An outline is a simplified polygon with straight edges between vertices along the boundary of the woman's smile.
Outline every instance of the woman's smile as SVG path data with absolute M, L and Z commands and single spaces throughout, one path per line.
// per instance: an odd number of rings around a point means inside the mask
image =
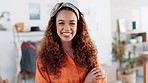
M 62 35 L 67 38 L 67 37 L 71 37 L 72 35 L 72 33 L 70 32 L 62 32 Z

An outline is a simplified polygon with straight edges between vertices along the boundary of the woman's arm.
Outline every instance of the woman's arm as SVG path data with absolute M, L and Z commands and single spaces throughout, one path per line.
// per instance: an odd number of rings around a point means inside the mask
M 89 72 L 85 78 L 84 82 L 82 83 L 107 83 L 107 80 L 105 72 L 102 68 L 101 66 L 94 68 Z

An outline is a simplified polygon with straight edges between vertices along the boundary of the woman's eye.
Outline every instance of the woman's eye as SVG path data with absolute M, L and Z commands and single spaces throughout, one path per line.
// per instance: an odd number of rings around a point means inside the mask
M 59 24 L 61 25 L 65 23 L 61 22 Z
M 70 23 L 70 25 L 75 25 L 75 23 Z

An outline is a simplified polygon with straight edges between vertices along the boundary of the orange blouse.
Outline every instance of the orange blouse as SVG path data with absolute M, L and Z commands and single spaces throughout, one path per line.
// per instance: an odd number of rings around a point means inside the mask
M 77 68 L 75 63 L 72 58 L 68 55 L 66 53 L 66 66 L 64 66 L 64 67 L 60 69 L 61 73 L 60 77 L 58 78 L 57 78 L 53 75 L 48 75 L 47 72 L 41 70 L 42 65 L 40 61 L 38 59 L 36 62 L 36 70 L 35 83 L 83 83 L 84 79 L 85 79 L 86 73 L 87 72 L 86 68 Z M 103 79 L 99 80 L 98 83 L 102 83 L 102 80 L 105 80 Z

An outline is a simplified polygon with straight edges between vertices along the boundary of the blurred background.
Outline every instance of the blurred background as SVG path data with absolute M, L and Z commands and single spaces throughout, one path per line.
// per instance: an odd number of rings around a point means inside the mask
M 106 72 L 108 77 L 108 83 L 148 83 L 148 52 L 147 54 L 148 48 L 148 41 L 147 43 L 148 34 L 147 36 L 148 30 L 148 1 L 146 0 L 87 0 L 15 0 L 11 1 L 9 0 L 0 1 L 0 51 L 0 80 L 2 80 L 11 83 L 17 83 L 17 81 L 24 83 L 34 83 L 34 76 L 35 72 L 34 57 L 36 49 L 39 48 L 39 43 L 42 38 L 50 17 L 50 12 L 54 5 L 58 2 L 66 1 L 72 3 L 79 8 L 82 13 L 83 11 L 86 21 L 87 25 L 89 29 L 89 32 L 97 47 L 99 60 Z M 26 71 L 21 71 L 20 67 L 24 66 L 30 66 L 29 69 L 23 69 Z M 26 60 L 26 55 L 31 61 Z M 25 46 L 29 44 L 29 48 Z M 32 72 L 28 74 L 28 71 Z

